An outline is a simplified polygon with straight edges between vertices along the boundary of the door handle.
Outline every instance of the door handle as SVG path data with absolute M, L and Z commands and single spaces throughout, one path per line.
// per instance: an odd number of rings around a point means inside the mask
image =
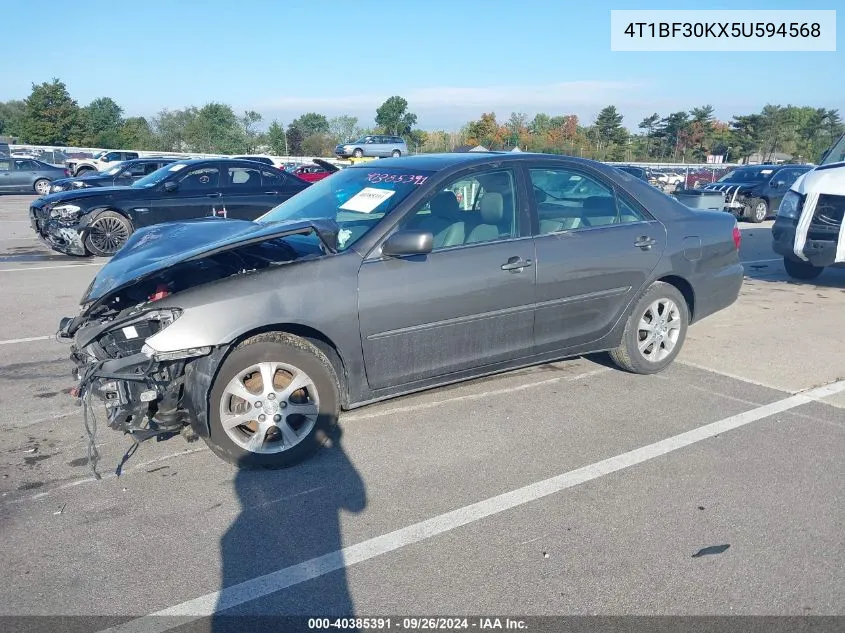
M 532 265 L 532 260 L 523 260 L 518 257 L 512 257 L 508 259 L 508 262 L 502 265 L 501 269 L 505 271 L 517 272 L 521 272 L 523 268 L 527 267 Z
M 657 240 L 654 239 L 647 236 L 640 236 L 634 243 L 635 246 L 644 250 L 649 250 L 653 246 L 657 244 Z
M 266 190 L 265 195 L 277 195 L 278 193 L 278 191 L 267 191 Z
M 219 198 L 223 195 L 220 193 L 210 193 L 205 195 L 207 196 L 205 197 L 212 198 Z

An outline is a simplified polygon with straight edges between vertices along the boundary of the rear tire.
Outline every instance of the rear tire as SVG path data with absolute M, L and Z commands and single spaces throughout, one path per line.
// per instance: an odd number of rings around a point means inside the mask
M 761 198 L 754 198 L 749 201 L 749 205 L 746 217 L 751 223 L 760 223 L 767 219 L 769 214 L 769 207 L 767 201 Z
M 114 211 L 103 211 L 90 224 L 91 229 L 86 235 L 84 243 L 87 251 L 96 256 L 109 257 L 115 254 L 125 243 L 134 231 L 131 222 L 124 216 Z
M 393 156 L 391 157 L 400 157 L 401 155 L 401 151 L 399 150 L 393 150 L 391 155 Z
M 34 182 L 33 187 L 36 193 L 41 196 L 47 195 L 49 193 L 50 185 L 50 181 L 46 179 L 39 179 Z
M 790 277 L 799 280 L 812 280 L 818 277 L 825 268 L 814 266 L 806 262 L 800 262 L 784 256 L 784 266 L 787 273 Z
M 672 285 L 664 282 L 655 282 L 646 291 L 637 302 L 628 318 L 620 346 L 610 352 L 611 359 L 620 369 L 637 374 L 653 374 L 664 370 L 675 358 L 683 346 L 689 321 L 689 310 L 685 299 L 678 289 Z
M 285 333 L 271 332 L 248 339 L 235 348 L 222 364 L 211 390 L 209 408 L 210 437 L 204 439 L 213 452 L 223 459 L 241 468 L 262 468 L 275 469 L 291 467 L 305 460 L 321 447 L 332 434 L 340 413 L 339 381 L 330 360 L 315 346 L 302 338 Z M 303 413 L 293 411 L 298 407 Z

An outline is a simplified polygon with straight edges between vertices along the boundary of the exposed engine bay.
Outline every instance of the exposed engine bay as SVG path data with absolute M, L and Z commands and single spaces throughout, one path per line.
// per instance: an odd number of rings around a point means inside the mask
M 91 398 L 103 401 L 108 427 L 131 435 L 137 443 L 154 437 L 160 440 L 181 433 L 191 442 L 204 433 L 208 394 L 215 369 L 230 346 L 192 348 L 176 352 L 160 353 L 147 346 L 145 341 L 178 319 L 182 312 L 179 308 L 158 306 L 160 300 L 198 286 L 213 283 L 233 276 L 257 274 L 272 267 L 324 255 L 332 251 L 329 243 L 314 239 L 315 230 L 298 230 L 296 234 L 270 238 L 259 242 L 236 245 L 179 263 L 146 276 L 84 306 L 78 317 L 61 319 L 59 338 L 73 339 L 70 356 L 75 365 L 74 375 L 79 382 L 72 393 L 84 408 L 85 425 L 89 438 L 89 464 L 96 477 L 96 434 L 97 418 Z

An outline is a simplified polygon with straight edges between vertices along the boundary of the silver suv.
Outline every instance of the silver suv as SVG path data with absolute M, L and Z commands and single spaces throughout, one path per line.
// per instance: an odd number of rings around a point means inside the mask
M 354 157 L 387 157 L 391 156 L 396 157 L 408 154 L 408 149 L 404 140 L 398 136 L 376 135 L 367 135 L 357 140 L 335 146 L 335 154 L 339 157 L 343 158 Z

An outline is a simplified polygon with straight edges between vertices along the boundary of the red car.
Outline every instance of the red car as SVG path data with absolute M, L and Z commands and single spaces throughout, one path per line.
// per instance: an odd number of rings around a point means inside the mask
M 303 165 L 289 171 L 301 179 L 310 182 L 316 182 L 338 171 L 338 168 L 330 163 L 321 160 L 317 163 Z

